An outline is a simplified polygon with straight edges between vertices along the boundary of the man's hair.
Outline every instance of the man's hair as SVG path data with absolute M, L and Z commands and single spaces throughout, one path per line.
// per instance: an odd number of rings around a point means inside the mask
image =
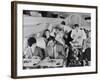
M 34 37 L 30 37 L 28 40 L 28 44 L 31 48 L 32 44 L 36 43 L 36 39 Z
M 80 24 L 76 24 L 72 25 L 76 27 L 75 28 L 80 26 L 78 25 Z

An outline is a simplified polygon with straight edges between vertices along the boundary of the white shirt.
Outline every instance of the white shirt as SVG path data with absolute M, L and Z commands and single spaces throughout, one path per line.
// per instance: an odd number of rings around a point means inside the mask
M 74 44 L 82 46 L 83 40 L 86 39 L 86 32 L 85 34 L 84 30 L 82 30 L 78 29 L 78 30 L 75 29 L 73 30 L 72 31 L 71 37 L 75 40 L 72 41 L 77 43 Z
M 46 44 L 44 38 L 42 37 L 40 37 L 36 39 L 37 41 L 36 42 L 36 46 L 37 46 L 44 49 L 46 48 Z
M 64 45 L 64 42 L 62 37 L 62 33 L 58 33 L 56 36 L 55 40 L 56 40 L 62 44 Z

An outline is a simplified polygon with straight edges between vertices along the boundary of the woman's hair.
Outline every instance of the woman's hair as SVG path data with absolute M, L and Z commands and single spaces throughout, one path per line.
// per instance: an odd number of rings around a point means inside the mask
M 50 30 L 48 29 L 46 29 L 43 34 L 43 37 L 46 38 L 46 32 L 49 31 L 50 33 Z
M 32 44 L 36 43 L 36 39 L 34 37 L 30 37 L 28 40 L 28 44 L 31 48 Z
M 66 25 L 65 21 L 62 21 L 61 23 L 62 25 Z

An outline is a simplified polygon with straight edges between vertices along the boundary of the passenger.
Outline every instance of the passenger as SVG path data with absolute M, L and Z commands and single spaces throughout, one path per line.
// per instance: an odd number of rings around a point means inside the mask
M 56 39 L 56 43 L 54 47 L 55 54 L 55 58 L 58 58 L 65 59 L 65 54 L 64 45 L 65 45 L 63 37 L 64 35 L 64 31 L 62 29 L 61 32 L 60 30 L 56 36 L 55 41 Z
M 36 39 L 34 37 L 30 37 L 28 40 L 28 46 L 24 52 L 24 57 L 27 58 L 31 59 L 33 55 L 34 49 L 35 51 L 36 43 Z
M 85 34 L 84 30 L 80 30 L 79 26 L 80 25 L 76 24 L 74 26 L 74 30 L 73 28 L 71 36 L 73 40 L 71 43 L 72 47 L 73 47 L 77 49 L 78 49 L 79 55 L 78 54 L 79 57 L 79 61 L 80 59 L 82 66 L 83 64 L 83 53 L 82 55 L 83 44 L 86 38 L 86 32 Z

